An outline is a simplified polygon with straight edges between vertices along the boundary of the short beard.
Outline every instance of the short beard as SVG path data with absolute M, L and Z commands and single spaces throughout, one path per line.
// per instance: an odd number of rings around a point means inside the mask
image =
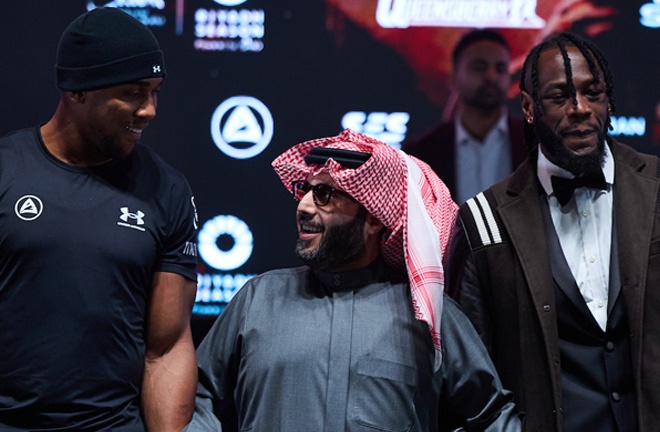
M 577 155 L 568 150 L 561 137 L 555 133 L 541 121 L 535 123 L 535 128 L 540 144 L 549 154 L 553 163 L 577 176 L 592 174 L 602 170 L 605 156 L 604 145 L 605 147 L 606 133 L 602 130 L 597 131 L 597 146 L 591 153 L 582 155 Z
M 306 249 L 308 245 L 309 241 L 303 240 L 298 240 L 296 244 L 296 255 L 311 268 L 322 271 L 330 271 L 340 268 L 357 260 L 366 254 L 366 245 L 363 235 L 363 231 L 365 220 L 366 209 L 361 208 L 355 218 L 349 222 L 339 225 L 333 225 L 326 228 L 319 244 L 315 249 Z
M 116 144 L 116 140 L 108 136 L 102 135 L 99 139 L 97 143 L 97 147 L 101 154 L 110 159 L 119 159 L 127 156 L 124 151 L 120 146 Z
M 115 160 L 116 159 L 121 159 L 129 156 L 132 150 L 129 151 L 120 145 L 120 139 L 116 136 L 111 135 L 104 132 L 101 124 L 98 122 L 92 126 L 90 135 L 94 141 L 95 151 L 104 158 Z
M 473 95 L 464 99 L 465 105 L 480 109 L 480 110 L 488 112 L 494 111 L 502 107 L 506 100 L 506 93 L 501 91 L 501 89 L 495 85 L 483 84 L 485 85 L 480 86 Z M 488 94 L 489 87 L 491 87 L 497 91 L 497 96 L 493 96 Z

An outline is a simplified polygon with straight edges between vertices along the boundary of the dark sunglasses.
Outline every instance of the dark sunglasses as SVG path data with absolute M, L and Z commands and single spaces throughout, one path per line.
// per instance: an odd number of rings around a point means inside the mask
M 314 203 L 318 206 L 324 206 L 328 204 L 333 194 L 337 194 L 345 197 L 351 200 L 356 201 L 352 196 L 342 191 L 336 189 L 326 184 L 319 183 L 321 184 L 312 185 L 306 181 L 294 181 L 292 184 L 292 192 L 295 200 L 300 201 L 308 192 L 312 191 Z

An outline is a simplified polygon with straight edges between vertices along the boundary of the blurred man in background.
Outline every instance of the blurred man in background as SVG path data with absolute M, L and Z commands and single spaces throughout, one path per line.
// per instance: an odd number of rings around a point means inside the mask
M 457 95 L 458 100 L 452 116 L 423 137 L 405 142 L 402 147 L 404 151 L 427 162 L 448 187 L 454 200 L 460 204 L 508 175 L 526 156 L 526 148 L 524 143 L 522 119 L 509 116 L 506 106 L 508 90 L 511 82 L 509 68 L 511 56 L 507 41 L 498 33 L 491 30 L 472 30 L 460 39 L 453 52 L 452 86 Z

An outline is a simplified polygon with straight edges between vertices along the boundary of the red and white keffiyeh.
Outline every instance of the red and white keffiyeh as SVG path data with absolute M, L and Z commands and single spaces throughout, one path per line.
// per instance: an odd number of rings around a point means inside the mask
M 444 276 L 442 260 L 458 210 L 447 188 L 426 163 L 371 137 L 346 129 L 338 136 L 307 141 L 290 148 L 273 161 L 272 165 L 284 185 L 291 191 L 293 181 L 306 179 L 323 171 L 327 171 L 336 184 L 352 196 L 386 227 L 387 231 L 382 238 L 382 255 L 387 264 L 395 268 L 407 271 L 410 283 L 413 305 L 417 319 L 425 321 L 429 327 L 436 352 L 435 367 L 439 368 L 441 361 L 440 324 L 444 286 Z M 365 163 L 355 169 L 347 169 L 334 160 L 329 158 L 323 165 L 307 165 L 304 160 L 312 148 L 319 147 L 333 148 L 368 153 L 372 155 Z

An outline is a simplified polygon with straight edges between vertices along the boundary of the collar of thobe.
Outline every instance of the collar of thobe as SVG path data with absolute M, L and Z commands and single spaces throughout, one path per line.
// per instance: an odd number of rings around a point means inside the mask
M 387 273 L 387 268 L 382 259 L 378 258 L 369 265 L 359 269 L 340 272 L 329 272 L 313 270 L 314 275 L 325 291 L 329 293 L 353 290 L 357 290 L 366 286 L 383 280 Z M 402 272 L 401 279 L 405 281 L 405 276 Z

